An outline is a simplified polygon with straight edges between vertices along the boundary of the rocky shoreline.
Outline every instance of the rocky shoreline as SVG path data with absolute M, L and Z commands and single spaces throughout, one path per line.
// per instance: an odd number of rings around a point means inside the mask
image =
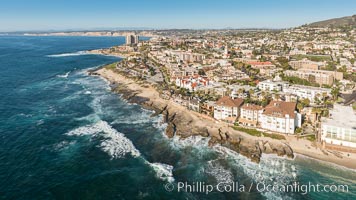
M 219 144 L 247 157 L 252 161 L 258 163 L 263 153 L 268 154 L 275 154 L 279 156 L 285 156 L 289 158 L 294 158 L 294 154 L 292 148 L 287 144 L 281 141 L 271 140 L 268 138 L 257 138 L 235 130 L 230 127 L 219 124 L 213 121 L 209 122 L 209 125 L 199 120 L 192 111 L 184 110 L 178 105 L 174 105 L 158 97 L 153 99 L 142 94 L 149 91 L 144 91 L 145 87 L 142 87 L 134 90 L 129 88 L 128 85 L 126 78 L 119 74 L 121 81 L 114 80 L 106 74 L 108 70 L 104 68 L 100 68 L 89 72 L 90 75 L 98 75 L 108 80 L 113 91 L 121 94 L 123 99 L 125 99 L 130 103 L 135 103 L 140 105 L 147 109 L 154 110 L 156 115 L 163 114 L 163 123 L 167 123 L 167 127 L 165 131 L 166 135 L 170 138 L 178 136 L 182 139 L 192 136 L 197 136 L 210 137 L 209 146 L 213 146 Z

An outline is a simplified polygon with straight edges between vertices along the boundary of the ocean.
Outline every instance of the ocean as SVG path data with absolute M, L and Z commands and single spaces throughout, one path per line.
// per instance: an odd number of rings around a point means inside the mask
M 356 199 L 356 172 L 352 170 L 300 156 L 293 160 L 269 155 L 263 156 L 259 164 L 253 163 L 243 156 L 223 147 L 208 148 L 208 138 L 192 137 L 182 140 L 178 138 L 169 139 L 164 134 L 165 124 L 162 124 L 161 116 L 152 116 L 153 112 L 145 109 L 138 105 L 128 103 L 117 94 L 112 93 L 107 82 L 101 78 L 87 75 L 87 70 L 120 60 L 116 57 L 84 54 L 85 50 L 104 48 L 125 43 L 123 37 L 48 37 L 0 36 L 0 199 L 166 199 L 326 199 Z M 348 192 L 295 192 L 271 191 L 261 187 L 271 185 L 289 185 L 294 183 L 303 184 L 340 185 L 348 185 Z M 210 186 L 215 188 L 207 193 Z

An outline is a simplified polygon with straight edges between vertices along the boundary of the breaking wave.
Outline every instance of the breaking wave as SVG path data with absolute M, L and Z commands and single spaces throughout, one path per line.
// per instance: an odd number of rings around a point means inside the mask
M 209 160 L 204 168 L 205 173 L 214 177 L 217 182 L 229 184 L 236 181 L 232 171 L 228 168 L 239 168 L 244 174 L 252 179 L 256 183 L 263 182 L 267 184 L 272 184 L 284 185 L 294 183 L 298 178 L 298 169 L 287 159 L 271 155 L 262 155 L 260 163 L 254 163 L 246 157 L 228 148 L 219 145 L 215 145 L 211 149 L 217 153 L 218 153 L 218 158 L 213 160 Z M 204 151 L 207 149 L 209 140 L 210 138 L 199 136 L 193 136 L 183 139 L 178 136 L 174 136 L 171 140 L 171 146 L 178 148 L 192 147 Z M 292 199 L 284 193 L 263 192 L 262 195 L 269 199 Z M 221 159 L 228 160 L 231 166 L 229 167 L 225 167 L 220 163 Z
M 194 147 L 198 148 L 201 147 L 208 147 L 209 139 L 211 138 L 205 137 L 203 137 L 199 135 L 195 135 L 184 138 L 184 139 L 176 135 L 172 138 L 170 145 L 176 148 Z M 163 134 L 165 135 L 164 132 Z M 166 135 L 165 137 L 167 137 Z
M 68 77 L 70 73 L 70 71 L 64 74 L 58 75 L 57 76 L 57 77 L 62 78 L 68 78 Z
M 227 183 L 225 184 L 233 183 L 234 181 L 234 177 L 231 171 L 228 170 L 219 164 L 218 160 L 209 160 L 207 166 L 204 171 L 208 174 L 212 175 L 216 180 L 219 183 Z
M 150 163 L 146 161 L 148 165 L 152 167 L 152 168 L 156 173 L 156 177 L 162 180 L 170 182 L 174 182 L 173 171 L 173 166 L 161 163 Z
M 140 152 L 135 147 L 133 143 L 127 138 L 126 138 L 124 134 L 117 131 L 106 122 L 101 120 L 96 123 L 91 125 L 83 126 L 68 132 L 66 135 L 73 136 L 83 136 L 88 135 L 94 137 L 99 136 L 105 139 L 100 143 L 98 147 L 103 151 L 109 154 L 112 159 L 121 158 L 130 153 L 135 158 L 139 157 L 143 159 L 143 161 L 153 169 L 156 173 L 156 177 L 162 180 L 170 182 L 174 182 L 173 171 L 173 166 L 167 164 L 159 163 L 151 163 L 141 156 Z
M 84 51 L 77 51 L 79 52 L 69 53 L 55 54 L 51 55 L 47 55 L 47 57 L 62 57 L 75 56 L 88 55 L 88 53 Z
M 102 136 L 104 139 L 99 146 L 103 151 L 107 153 L 113 158 L 120 158 L 124 156 L 129 153 L 134 157 L 140 156 L 140 152 L 135 148 L 132 142 L 121 133 L 112 128 L 106 121 L 100 121 L 92 125 L 83 126 L 73 130 L 67 133 L 67 135 L 74 136 L 81 136 L 85 135 L 98 136 Z
M 260 163 L 251 162 L 248 158 L 243 156 L 232 150 L 222 146 L 218 145 L 213 147 L 216 152 L 220 153 L 223 157 L 232 159 L 234 164 L 235 165 L 243 170 L 244 174 L 250 177 L 255 183 L 259 183 L 263 182 L 267 185 L 268 184 L 274 185 L 272 184 L 283 185 L 290 184 L 296 181 L 298 172 L 295 166 L 289 162 L 284 158 L 279 158 L 275 156 L 265 155 L 261 157 Z M 292 199 L 286 193 L 280 192 L 273 192 L 263 192 L 262 195 L 269 199 Z

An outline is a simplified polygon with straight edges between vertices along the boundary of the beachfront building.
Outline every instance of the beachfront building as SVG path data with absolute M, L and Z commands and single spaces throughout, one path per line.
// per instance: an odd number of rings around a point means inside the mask
M 325 147 L 328 147 L 333 149 L 342 150 L 346 150 L 356 152 L 356 116 L 355 111 L 353 111 L 352 107 L 335 104 L 333 109 L 330 112 L 330 118 L 322 118 L 321 123 L 321 141 Z
M 214 118 L 218 120 L 221 120 L 233 123 L 235 122 L 240 113 L 240 109 L 243 103 L 243 99 L 238 98 L 234 99 L 228 96 L 224 96 L 218 100 L 215 104 L 214 111 Z
M 203 102 L 200 109 L 202 114 L 206 114 L 205 115 L 213 117 L 214 113 L 215 102 L 213 101 L 205 101 L 207 102 Z
M 301 126 L 301 115 L 295 111 L 296 107 L 296 103 L 294 102 L 275 101 L 271 101 L 269 105 L 266 106 L 262 114 L 261 115 L 261 127 L 264 129 L 276 132 L 290 134 L 294 134 L 295 128 Z
M 261 106 L 256 105 L 247 103 L 248 104 L 244 104 L 241 108 L 241 112 L 239 120 L 238 120 L 240 124 L 247 126 L 257 127 L 263 111 L 263 107 Z

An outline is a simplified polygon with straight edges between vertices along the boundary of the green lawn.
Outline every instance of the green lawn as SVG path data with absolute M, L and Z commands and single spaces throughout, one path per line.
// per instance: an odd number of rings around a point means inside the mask
M 116 68 L 117 62 L 109 64 L 105 66 L 104 67 L 104 68 L 113 70 L 114 69 Z
M 245 128 L 237 126 L 233 126 L 234 129 L 240 131 L 247 133 L 253 136 L 260 137 L 265 136 L 263 137 L 268 137 L 279 140 L 285 140 L 285 136 L 279 134 L 271 133 L 264 133 L 255 129 Z
M 307 136 L 306 139 L 312 142 L 316 140 L 316 139 L 315 135 L 309 135 L 311 136 Z

